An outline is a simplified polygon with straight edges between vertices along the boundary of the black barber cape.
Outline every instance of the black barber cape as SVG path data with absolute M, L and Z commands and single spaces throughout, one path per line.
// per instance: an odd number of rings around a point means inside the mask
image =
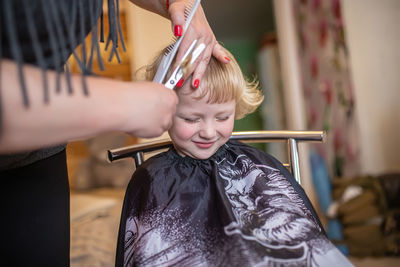
M 229 141 L 207 160 L 198 160 L 188 157 L 180 157 L 173 147 L 168 151 L 152 157 L 141 165 L 133 175 L 126 192 L 121 219 L 116 260 L 116 266 L 302 266 L 351 266 L 350 262 L 326 237 L 316 214 L 303 190 L 281 163 L 263 151 L 238 142 Z

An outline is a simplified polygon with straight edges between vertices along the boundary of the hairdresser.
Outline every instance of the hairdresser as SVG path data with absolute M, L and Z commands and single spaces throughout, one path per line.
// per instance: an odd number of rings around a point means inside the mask
M 1 34 L 0 103 L 0 167 L 2 207 L 2 240 L 0 249 L 4 266 L 69 266 L 69 188 L 66 165 L 65 146 L 68 141 L 91 137 L 110 131 L 121 131 L 140 137 L 152 137 L 159 136 L 170 127 L 177 100 L 175 93 L 158 84 L 150 82 L 124 82 L 91 76 L 92 58 L 100 54 L 96 40 L 87 54 L 75 57 L 83 74 L 73 75 L 69 73 L 65 63 L 77 45 L 83 43 L 85 37 L 90 31 L 107 43 L 110 56 L 119 58 L 117 47 L 124 46 L 119 20 L 119 6 L 117 0 L 107 0 L 109 20 L 102 20 L 102 0 L 1 0 L 0 21 Z M 178 59 L 196 38 L 207 47 L 194 67 L 191 83 L 194 88 L 198 87 L 210 57 L 214 56 L 224 63 L 230 61 L 219 47 L 205 17 L 203 10 L 199 7 L 186 33 L 178 54 Z M 189 0 L 131 0 L 134 4 L 170 19 L 173 32 L 178 37 L 182 35 L 185 20 L 184 11 L 189 4 Z M 109 24 L 110 34 L 103 37 L 103 23 Z

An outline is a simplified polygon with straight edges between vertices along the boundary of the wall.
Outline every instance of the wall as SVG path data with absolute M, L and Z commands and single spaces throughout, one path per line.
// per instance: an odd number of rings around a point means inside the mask
M 356 110 L 359 121 L 361 146 L 361 172 L 367 174 L 378 174 L 386 172 L 400 171 L 400 157 L 398 153 L 400 149 L 400 66 L 400 0 L 353 0 L 351 1 L 342 1 L 344 18 L 346 26 L 346 35 L 348 43 L 352 73 L 354 84 L 356 104 Z
M 276 20 L 279 50 L 281 61 L 281 66 L 282 80 L 284 91 L 283 95 L 288 129 L 293 130 L 305 130 L 306 128 L 304 100 L 302 96 L 301 77 L 301 73 L 298 52 L 298 45 L 296 28 L 296 24 L 292 0 L 274 0 L 274 11 Z M 318 204 L 311 176 L 310 164 L 308 160 L 303 160 L 309 158 L 309 148 L 307 144 L 301 144 L 299 150 L 299 154 L 301 159 L 300 163 L 302 186 L 316 209 L 318 210 Z
M 170 21 L 156 14 L 147 11 L 129 3 L 126 7 L 127 12 L 128 32 L 130 40 L 130 46 L 132 65 L 132 74 L 139 68 L 150 63 L 157 52 L 172 42 L 173 38 Z

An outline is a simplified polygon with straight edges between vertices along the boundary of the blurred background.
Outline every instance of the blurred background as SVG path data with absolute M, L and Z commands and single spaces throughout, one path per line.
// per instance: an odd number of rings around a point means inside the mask
M 254 114 L 236 122 L 235 130 L 324 130 L 327 134 L 325 143 L 301 145 L 300 151 L 303 186 L 319 214 L 329 237 L 356 266 L 400 266 L 400 158 L 397 154 L 400 148 L 400 104 L 400 30 L 400 0 L 254 0 L 250 1 L 228 0 L 202 0 L 202 6 L 218 40 L 234 55 L 246 76 L 258 78 L 265 97 L 263 104 Z M 71 266 L 113 266 L 120 212 L 125 188 L 134 170 L 133 161 L 128 159 L 109 164 L 106 159 L 106 150 L 146 141 L 119 133 L 113 133 L 87 140 L 69 143 L 67 149 L 71 189 Z M 150 62 L 158 52 L 173 39 L 170 21 L 141 9 L 124 0 L 121 0 L 121 20 L 127 51 L 120 53 L 122 63 L 105 61 L 105 71 L 95 70 L 96 75 L 132 82 L 136 70 Z M 260 147 L 281 160 L 286 162 L 286 147 L 278 142 Z M 69 62 L 71 71 L 80 71 L 72 58 Z M 103 58 L 108 59 L 109 52 L 103 51 Z M 87 42 L 91 43 L 92 37 L 87 36 Z M 83 48 L 78 48 L 76 53 L 81 53 Z

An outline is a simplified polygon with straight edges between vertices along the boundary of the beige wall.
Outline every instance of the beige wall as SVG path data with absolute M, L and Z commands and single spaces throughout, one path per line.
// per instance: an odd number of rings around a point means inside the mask
M 127 13 L 128 32 L 131 46 L 130 49 L 132 65 L 132 73 L 144 65 L 149 64 L 156 54 L 159 51 L 167 45 L 171 43 L 173 38 L 170 21 L 156 14 L 147 11 L 132 4 L 126 5 Z
M 347 0 L 342 1 L 346 32 L 350 55 L 353 82 L 354 82 L 357 115 L 359 119 L 361 147 L 362 174 L 379 174 L 392 171 L 400 171 L 400 46 L 400 0 L 395 0 Z
M 302 96 L 300 65 L 298 54 L 298 48 L 296 23 L 293 10 L 293 0 L 274 0 L 274 10 L 277 30 L 279 50 L 281 61 L 281 65 L 282 81 L 284 89 L 284 99 L 287 123 L 289 130 L 302 130 L 306 129 L 304 100 Z M 308 159 L 309 157 L 309 152 L 307 144 L 301 144 L 299 147 L 300 164 L 302 185 L 312 203 L 317 210 L 318 204 L 312 180 L 310 163 Z

